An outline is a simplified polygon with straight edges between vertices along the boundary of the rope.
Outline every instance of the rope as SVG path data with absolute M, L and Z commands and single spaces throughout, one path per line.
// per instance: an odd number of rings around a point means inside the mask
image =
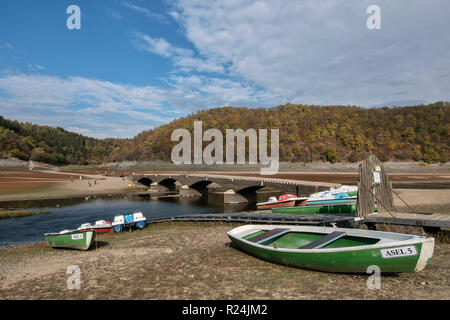
M 405 202 L 397 193 L 392 190 L 393 193 L 405 204 L 406 204 L 409 209 L 416 213 L 417 213 L 414 209 Z
M 373 191 L 373 190 L 368 189 L 370 190 L 368 190 L 377 201 L 380 204 L 384 207 L 393 218 L 396 218 L 393 214 L 382 201 L 380 201 Z M 361 184 L 361 186 L 363 186 L 367 191 L 368 187 L 364 184 Z

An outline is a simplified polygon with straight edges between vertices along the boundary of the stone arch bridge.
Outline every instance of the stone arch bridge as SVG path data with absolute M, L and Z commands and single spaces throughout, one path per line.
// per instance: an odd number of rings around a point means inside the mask
M 341 185 L 334 183 L 315 182 L 277 178 L 208 174 L 183 174 L 155 173 L 153 174 L 135 174 L 130 177 L 134 182 L 142 184 L 149 187 L 148 193 L 157 192 L 178 191 L 180 196 L 199 196 L 206 195 L 214 201 L 226 203 L 237 203 L 251 201 L 266 201 L 269 196 L 278 196 L 279 194 L 288 193 L 295 194 L 299 196 L 306 196 L 312 193 L 327 190 L 331 187 L 337 187 Z

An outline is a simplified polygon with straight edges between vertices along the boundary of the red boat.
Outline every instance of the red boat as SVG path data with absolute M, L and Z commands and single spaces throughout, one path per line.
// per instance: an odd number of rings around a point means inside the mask
M 296 205 L 300 205 L 306 203 L 307 197 L 299 197 L 295 195 L 289 194 L 285 194 L 279 196 L 277 200 L 276 197 L 270 197 L 268 201 L 264 202 L 260 202 L 256 204 L 258 210 L 259 209 L 268 209 L 276 207 L 292 207 Z
M 111 231 L 112 229 L 112 225 L 110 221 L 100 220 L 98 221 L 96 221 L 94 225 L 92 225 L 89 223 L 82 224 L 79 228 L 77 228 L 78 231 L 82 231 L 93 230 L 97 233 L 106 233 Z

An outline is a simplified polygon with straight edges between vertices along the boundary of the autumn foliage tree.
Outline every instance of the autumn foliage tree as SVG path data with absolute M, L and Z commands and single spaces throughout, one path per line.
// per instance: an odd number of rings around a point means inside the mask
M 362 108 L 355 106 L 319 106 L 286 104 L 271 108 L 224 107 L 205 110 L 175 120 L 167 124 L 142 132 L 131 139 L 105 139 L 101 140 L 87 137 L 58 128 L 40 126 L 8 120 L 0 117 L 0 150 L 20 159 L 34 159 L 55 164 L 76 163 L 80 164 L 130 160 L 161 160 L 170 161 L 171 150 L 178 142 L 171 141 L 170 136 L 175 129 L 183 128 L 192 132 L 195 119 L 203 122 L 203 129 L 216 128 L 225 133 L 227 129 L 279 129 L 279 152 L 281 161 L 309 162 L 314 161 L 327 161 L 331 162 L 346 161 L 355 162 L 366 158 L 369 153 L 374 153 L 382 161 L 412 160 L 430 162 L 448 162 L 450 155 L 450 104 L 446 102 L 437 102 L 427 105 L 387 108 Z

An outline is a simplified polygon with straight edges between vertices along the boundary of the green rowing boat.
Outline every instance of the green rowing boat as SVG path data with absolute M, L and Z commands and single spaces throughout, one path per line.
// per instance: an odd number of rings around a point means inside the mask
M 59 233 L 49 233 L 45 234 L 46 241 L 49 246 L 59 248 L 69 248 L 83 250 L 88 250 L 94 242 L 96 237 L 96 233 L 92 230 L 82 231 L 72 231 L 66 230 Z
M 288 265 L 300 268 L 329 272 L 360 273 L 366 273 L 369 266 L 378 266 L 381 272 L 413 272 L 422 270 L 430 261 L 434 250 L 434 238 L 430 238 L 413 235 L 357 229 L 304 226 L 255 225 L 245 225 L 231 230 L 227 234 L 235 246 L 252 255 L 264 260 L 284 265 Z
M 356 214 L 356 203 L 343 203 L 345 204 L 325 205 L 311 205 L 281 208 L 272 208 L 272 213 L 307 214 Z

